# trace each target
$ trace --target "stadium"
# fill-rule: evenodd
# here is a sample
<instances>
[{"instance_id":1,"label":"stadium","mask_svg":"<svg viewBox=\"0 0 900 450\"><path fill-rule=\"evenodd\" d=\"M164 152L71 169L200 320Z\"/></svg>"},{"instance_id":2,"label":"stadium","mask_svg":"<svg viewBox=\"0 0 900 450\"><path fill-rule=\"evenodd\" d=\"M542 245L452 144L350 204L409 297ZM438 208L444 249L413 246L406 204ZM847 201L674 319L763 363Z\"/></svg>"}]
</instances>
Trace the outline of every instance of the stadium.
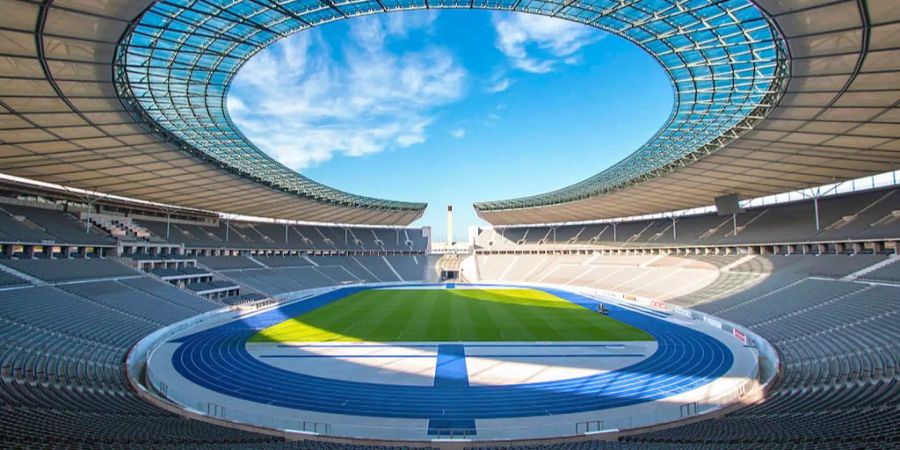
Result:
<instances>
[{"instance_id":1,"label":"stadium","mask_svg":"<svg viewBox=\"0 0 900 450\"><path fill-rule=\"evenodd\" d=\"M33 449L208 449L387 450L400 449L900 449L900 104L900 2L893 0L139 0L0 0L0 448ZM544 16L583 24L622 38L653 58L671 82L675 103L663 127L627 157L580 182L542 194L475 202L472 208L487 225L470 229L467 242L441 242L421 220L428 204L352 194L303 176L257 147L231 119L227 97L236 74L255 54L297 32L359 16L423 9L492 10ZM357 175L380 182L380 173L373 171Z\"/></svg>"}]
</instances>

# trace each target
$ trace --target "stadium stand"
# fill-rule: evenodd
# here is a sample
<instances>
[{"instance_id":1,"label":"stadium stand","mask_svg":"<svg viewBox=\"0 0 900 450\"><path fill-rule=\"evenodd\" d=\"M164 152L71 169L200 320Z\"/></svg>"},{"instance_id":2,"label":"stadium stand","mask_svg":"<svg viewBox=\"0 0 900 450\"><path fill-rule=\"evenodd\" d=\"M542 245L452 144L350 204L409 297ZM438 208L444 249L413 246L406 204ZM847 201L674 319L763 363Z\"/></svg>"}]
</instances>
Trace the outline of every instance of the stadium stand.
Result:
<instances>
[{"instance_id":1,"label":"stadium stand","mask_svg":"<svg viewBox=\"0 0 900 450\"><path fill-rule=\"evenodd\" d=\"M110 259L82 258L75 258L73 259L14 259L0 260L0 264L48 282L60 282L90 279L112 278L119 277L140 276L137 272Z\"/></svg>"},{"instance_id":2,"label":"stadium stand","mask_svg":"<svg viewBox=\"0 0 900 450\"><path fill-rule=\"evenodd\" d=\"M285 277L272 270L264 269L256 269L252 270L240 270L228 272L224 272L226 276L243 286L246 286L256 291L271 295L275 295L302 290L308 288L301 281Z\"/></svg>"},{"instance_id":3,"label":"stadium stand","mask_svg":"<svg viewBox=\"0 0 900 450\"><path fill-rule=\"evenodd\" d=\"M685 269L715 271L731 280L725 285L717 280L683 296L667 299L671 303L688 306L747 326L776 345L782 358L782 376L766 401L718 418L667 430L624 437L622 443L593 442L561 445L552 448L885 448L900 444L894 431L900 422L897 412L900 407L900 350L895 322L900 312L900 287L841 280L869 266L887 264L863 276L892 279L886 275L898 271L894 258L878 255L859 255L715 256L662 257L655 255L598 256L589 254L556 256L556 268L572 263L581 270L551 281L604 288L629 293L654 294L640 279L667 279L673 286L689 284L697 275ZM552 255L478 255L478 262L483 279L541 282L541 269ZM590 271L592 265L614 275L605 277L579 277L581 272ZM619 282L627 269L634 282ZM672 273L668 279L660 269ZM523 446L516 449L542 448Z\"/></svg>"},{"instance_id":4,"label":"stadium stand","mask_svg":"<svg viewBox=\"0 0 900 450\"><path fill-rule=\"evenodd\" d=\"M415 256L384 255L387 261L400 276L403 281L413 281L423 279L425 271L427 267L425 255Z\"/></svg>"},{"instance_id":5,"label":"stadium stand","mask_svg":"<svg viewBox=\"0 0 900 450\"><path fill-rule=\"evenodd\" d=\"M354 256L350 259L368 273L372 275L375 281L382 282L392 282L403 281L392 266L381 256ZM416 278L421 280L421 276Z\"/></svg>"},{"instance_id":6,"label":"stadium stand","mask_svg":"<svg viewBox=\"0 0 900 450\"><path fill-rule=\"evenodd\" d=\"M178 223L167 224L163 222L144 220L135 220L135 223L148 230L157 237L171 243L200 246L220 246L221 242L209 240L207 233L199 233L197 229L193 229L197 235L188 230L190 226Z\"/></svg>"},{"instance_id":7,"label":"stadium stand","mask_svg":"<svg viewBox=\"0 0 900 450\"><path fill-rule=\"evenodd\" d=\"M584 225L563 225L556 227L515 227L483 230L476 239L476 248L484 251L499 250L526 250L542 246L564 246L649 247L663 247L718 246L785 243L832 242L894 238L900 236L900 193L895 187L825 197L818 201L820 229L816 230L813 200L751 208L737 216L737 236L730 216L723 217L712 214L679 217L673 222L670 218Z\"/></svg>"},{"instance_id":8,"label":"stadium stand","mask_svg":"<svg viewBox=\"0 0 900 450\"><path fill-rule=\"evenodd\" d=\"M272 268L279 267L312 267L315 263L310 259L296 255L294 256L256 256L254 259L265 266Z\"/></svg>"},{"instance_id":9,"label":"stadium stand","mask_svg":"<svg viewBox=\"0 0 900 450\"><path fill-rule=\"evenodd\" d=\"M203 265L212 269L220 270L235 269L241 269L258 268L261 266L245 256L202 256L197 258L198 262Z\"/></svg>"},{"instance_id":10,"label":"stadium stand","mask_svg":"<svg viewBox=\"0 0 900 450\"><path fill-rule=\"evenodd\" d=\"M161 283L148 278L142 277L117 280L121 283L131 288L145 293L164 301L189 309L198 313L209 311L219 306L216 302L208 301L200 297L188 294L183 291L165 283Z\"/></svg>"},{"instance_id":11,"label":"stadium stand","mask_svg":"<svg viewBox=\"0 0 900 450\"><path fill-rule=\"evenodd\" d=\"M2 292L3 317L9 320L80 337L94 341L125 348L140 338L156 329L160 322L141 318L109 306L74 295L53 287L44 286Z\"/></svg>"},{"instance_id":12,"label":"stadium stand","mask_svg":"<svg viewBox=\"0 0 900 450\"><path fill-rule=\"evenodd\" d=\"M900 284L900 264L896 261L889 264L866 273L859 278L866 280L895 283Z\"/></svg>"},{"instance_id":13,"label":"stadium stand","mask_svg":"<svg viewBox=\"0 0 900 450\"><path fill-rule=\"evenodd\" d=\"M270 249L287 250L330 250L347 251L354 250L423 252L427 246L427 241L421 238L410 239L406 229L356 228L343 228L322 226L284 225L232 221L227 223L223 221L215 226L178 222L168 224L168 239L166 239L167 223L142 219L133 221L139 226L152 232L154 239L188 246L194 248L228 248L254 251Z\"/></svg>"},{"instance_id":14,"label":"stadium stand","mask_svg":"<svg viewBox=\"0 0 900 450\"><path fill-rule=\"evenodd\" d=\"M302 284L311 288L328 286L336 284L337 280L330 278L317 268L315 267L284 267L275 269L276 272L293 280L296 280L302 282Z\"/></svg>"},{"instance_id":15,"label":"stadium stand","mask_svg":"<svg viewBox=\"0 0 900 450\"><path fill-rule=\"evenodd\" d=\"M177 267L182 263L186 263L192 260L196 260L196 257L191 255L182 255L175 253L158 253L154 254L142 253L132 253L126 256L126 257L138 263L147 263L151 268L156 267L154 264L159 265L159 264L166 265L174 263Z\"/></svg>"},{"instance_id":16,"label":"stadium stand","mask_svg":"<svg viewBox=\"0 0 900 450\"><path fill-rule=\"evenodd\" d=\"M0 229L2 229L4 240L10 242L32 242L36 243L47 242L55 242L55 237L41 229L36 225L25 220L25 218L20 216L18 217L13 215L6 210L7 204L0 207Z\"/></svg>"},{"instance_id":17,"label":"stadium stand","mask_svg":"<svg viewBox=\"0 0 900 450\"><path fill-rule=\"evenodd\" d=\"M60 287L65 291L96 302L131 315L160 323L168 323L180 320L193 314L195 312L174 304L162 308L158 307L159 301L151 296L136 291L116 282L102 281L94 282L70 284Z\"/></svg>"},{"instance_id":18,"label":"stadium stand","mask_svg":"<svg viewBox=\"0 0 900 450\"><path fill-rule=\"evenodd\" d=\"M738 236L733 235L731 218L707 215L630 222L486 229L477 238L471 267L461 257L443 258L425 254L429 244L421 230L239 222L183 214L169 225L145 211L133 219L101 204L90 219L64 211L58 203L37 206L8 200L0 204L0 368L0 407L5 418L0 428L0 448L357 448L353 446L310 441L298 442L183 419L143 402L130 390L121 365L128 350L138 339L168 324L214 309L251 302L270 302L276 296L307 289L351 283L433 280L442 260L454 271L474 267L465 279L584 286L687 306L746 326L774 343L782 359L781 374L766 401L711 419L658 431L624 436L617 442L587 441L532 448L660 448L664 449L801 448L863 448L896 446L900 352L895 322L900 313L900 264L891 246L900 236L900 196L893 188L819 199L821 230L815 231L810 201L753 208L738 216Z\"/></svg>"},{"instance_id":19,"label":"stadium stand","mask_svg":"<svg viewBox=\"0 0 900 450\"><path fill-rule=\"evenodd\" d=\"M145 403L130 391L121 365L128 348L141 337L169 323L230 304L258 301L283 293L350 282L414 281L424 279L435 259L418 253L396 254L397 231L378 229L354 232L354 245L383 247L385 254L315 254L316 249L271 253L276 227L230 225L242 234L240 242L261 247L193 255L134 253L125 258L0 258L0 322L2 370L0 393L5 418L1 446L28 448L353 448L336 444L295 442L183 419ZM600 238L612 232L606 224L574 227L519 229L511 237L522 245L542 247L543 252L503 254L481 251L474 259L480 279L578 285L649 297L698 309L744 325L772 341L782 356L782 374L767 401L713 419L660 431L624 436L620 442L590 441L558 445L551 448L842 448L892 445L898 407L898 335L893 324L899 313L896 258L874 253L821 255L679 254L665 252L603 253ZM665 228L664 223L617 224L617 235L627 236L623 249L645 250ZM194 239L182 249L187 252L221 240L209 227L182 225ZM335 248L345 232L337 228L297 227L313 236L318 246ZM238 284L242 292L216 301L192 294L191 289L226 288ZM154 278L176 275L210 277L181 289ZM554 233L568 242L591 242L598 250L561 251L554 244ZM699 233L713 221L705 218L692 233ZM126 267L145 263L146 273ZM36 230L18 220L15 225Z\"/></svg>"},{"instance_id":20,"label":"stadium stand","mask_svg":"<svg viewBox=\"0 0 900 450\"><path fill-rule=\"evenodd\" d=\"M29 284L28 282L18 277L4 271L0 271L0 289L20 286Z\"/></svg>"},{"instance_id":21,"label":"stadium stand","mask_svg":"<svg viewBox=\"0 0 900 450\"><path fill-rule=\"evenodd\" d=\"M14 216L23 218L38 227L46 233L53 236L55 241L69 244L98 245L111 245L115 242L108 234L98 229L93 225L87 225L64 211L14 205L2 205L3 209Z\"/></svg>"},{"instance_id":22,"label":"stadium stand","mask_svg":"<svg viewBox=\"0 0 900 450\"><path fill-rule=\"evenodd\" d=\"M293 441L187 419L146 403L132 390L122 368L127 352L138 339L175 321L246 301L273 302L272 295L345 283L433 280L444 262L473 280L519 281L593 287L628 296L643 296L727 318L760 333L778 348L782 368L766 400L708 419L601 442L598 437L528 446L455 443L475 449L829 449L900 448L900 333L896 324L900 313L900 189L888 188L751 208L734 218L709 214L556 226L553 221L591 220L704 206L715 196L733 192L758 197L897 169L900 9L896 0L833 0L513 2L424 3L425 7L497 8L564 17L597 25L643 46L670 72L678 101L671 121L632 157L576 185L533 197L475 204L479 215L493 224L544 224L482 230L474 258L434 258L423 230L399 228L421 217L425 204L376 199L335 190L299 175L262 154L227 118L224 94L243 58L294 31L364 13L422 8L422 2L273 2L256 0L215 2L33 1L0 0L0 133L3 191L0 207L0 449L234 449L387 450L399 447ZM304 221L304 225L225 220L236 214ZM237 287L241 292L210 300L195 293ZM187 289L160 280L185 275ZM23 185L15 176L44 182ZM46 183L68 183L64 189L45 187ZM137 196L138 204L112 196Z\"/></svg>"},{"instance_id":23,"label":"stadium stand","mask_svg":"<svg viewBox=\"0 0 900 450\"><path fill-rule=\"evenodd\" d=\"M258 293L250 293L246 294L242 294L235 296L231 296L218 299L222 302L229 305L239 305L243 304L263 301L267 298L265 295Z\"/></svg>"},{"instance_id":24,"label":"stadium stand","mask_svg":"<svg viewBox=\"0 0 900 450\"><path fill-rule=\"evenodd\" d=\"M160 278L185 279L207 278L212 276L208 270L194 267L182 267L184 268L174 269L160 268L152 269L149 271Z\"/></svg>"},{"instance_id":25,"label":"stadium stand","mask_svg":"<svg viewBox=\"0 0 900 450\"><path fill-rule=\"evenodd\" d=\"M769 448L843 448L846 443L890 445L896 421L898 364L897 333L892 325L900 310L895 287L844 281L839 279L886 257L870 256L755 256L734 266L739 257L656 257L652 256L604 257L589 255L557 255L553 263L562 266L593 258L598 271L614 272L624 267L634 270L673 271L675 280L693 275L685 270L719 271L731 264L730 270L766 278L737 294L706 295L700 304L693 300L698 294L672 300L742 323L771 340L783 357L783 376L767 401L718 418L667 430L626 437L622 443L594 442L566 444L565 448L730 448L764 445ZM105 280L0 291L0 318L3 322L3 409L18 419L5 423L4 442L8 445L46 445L91 447L97 436L104 436L104 444L116 448L196 444L201 448L250 448L312 445L280 442L276 439L182 419L145 404L130 393L121 374L121 358L131 343L163 324L215 308L216 304L141 275L111 282L108 278L126 273L140 275L123 267L124 271L104 271ZM315 274L316 267L306 258L270 257L260 259L267 267L249 268L245 261L225 273L246 275L260 272L281 274L280 289L305 288L307 284L289 284L297 270ZM520 260L506 275L510 280L523 280L541 255L493 255L482 261L483 273L502 273L492 264ZM28 261L63 266L76 260L35 260ZM59 430L51 437L39 432L37 423ZM118 424L126 428L98 431L99 423ZM59 281L44 271L31 270L38 278ZM270 283L274 280L256 273L257 284Z\"/></svg>"},{"instance_id":26,"label":"stadium stand","mask_svg":"<svg viewBox=\"0 0 900 450\"><path fill-rule=\"evenodd\" d=\"M89 281L100 277L88 270L77 273L88 277L84 282L53 286L22 287L0 290L0 416L0 448L94 448L98 449L195 448L212 449L309 448L299 443L287 443L280 439L189 420L147 404L133 393L125 378L123 363L126 352L140 338L162 326L222 306L121 267L121 272L105 264L87 266L106 276L117 276L126 273L138 276L114 281ZM70 281L77 278L76 271L64 276L50 276L45 267L55 267L59 272L75 270L66 260L41 260L41 267L34 274L47 281Z\"/></svg>"},{"instance_id":27,"label":"stadium stand","mask_svg":"<svg viewBox=\"0 0 900 450\"><path fill-rule=\"evenodd\" d=\"M737 319L770 340L778 349L783 361L782 379L766 401L713 420L662 431L626 438L630 442L654 443L709 444L725 447L754 446L769 448L802 448L814 445L824 448L863 448L890 447L898 444L895 430L900 423L900 394L897 369L900 357L897 346L898 331L891 324L899 312L898 287L871 287L858 283L806 280L775 296L771 295L748 301L756 304L749 308L734 307L722 315Z\"/></svg>"}]
</instances>

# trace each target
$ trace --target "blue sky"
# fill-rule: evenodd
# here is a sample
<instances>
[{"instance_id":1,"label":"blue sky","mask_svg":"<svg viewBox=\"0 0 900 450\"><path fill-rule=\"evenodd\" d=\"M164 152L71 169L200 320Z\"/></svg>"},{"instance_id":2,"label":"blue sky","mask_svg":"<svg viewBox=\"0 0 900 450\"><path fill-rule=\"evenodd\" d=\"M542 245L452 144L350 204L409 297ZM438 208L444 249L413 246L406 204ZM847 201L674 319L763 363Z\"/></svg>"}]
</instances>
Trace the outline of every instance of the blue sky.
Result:
<instances>
[{"instance_id":1,"label":"blue sky","mask_svg":"<svg viewBox=\"0 0 900 450\"><path fill-rule=\"evenodd\" d=\"M256 55L241 69L233 83L228 102L229 113L243 132L258 146L283 163L317 181L354 193L399 200L428 201L429 209L417 225L433 225L435 239L444 238L446 204L454 203L456 238L463 238L468 224L481 224L471 207L471 202L522 196L559 188L599 172L639 147L665 122L672 108L672 91L667 76L651 57L627 41L581 25L532 15L479 11L424 11L385 14L342 21L290 36Z\"/></svg>"}]
</instances>

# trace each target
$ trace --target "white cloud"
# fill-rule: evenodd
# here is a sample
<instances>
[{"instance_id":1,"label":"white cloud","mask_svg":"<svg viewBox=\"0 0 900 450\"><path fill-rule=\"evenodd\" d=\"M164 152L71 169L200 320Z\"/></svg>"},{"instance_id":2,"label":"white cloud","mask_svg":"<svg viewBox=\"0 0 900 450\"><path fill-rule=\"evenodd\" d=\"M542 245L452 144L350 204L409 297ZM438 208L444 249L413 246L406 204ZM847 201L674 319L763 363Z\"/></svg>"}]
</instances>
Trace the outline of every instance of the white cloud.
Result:
<instances>
[{"instance_id":1,"label":"white cloud","mask_svg":"<svg viewBox=\"0 0 900 450\"><path fill-rule=\"evenodd\" d=\"M458 139L464 137L466 133L465 129L461 127L459 127L452 130L451 131L451 136Z\"/></svg>"},{"instance_id":2,"label":"white cloud","mask_svg":"<svg viewBox=\"0 0 900 450\"><path fill-rule=\"evenodd\" d=\"M512 83L510 79L506 77L493 80L492 84L487 88L488 92L495 93L501 92L506 90L510 87Z\"/></svg>"},{"instance_id":3,"label":"white cloud","mask_svg":"<svg viewBox=\"0 0 900 450\"><path fill-rule=\"evenodd\" d=\"M282 40L253 57L237 74L228 99L229 114L251 141L281 162L295 169L303 169L329 160L337 154L359 156L421 144L427 140L427 132L437 108L457 100L464 96L467 73L445 47L427 46L418 51L394 53L385 48L390 39L405 36L411 29L428 29L435 18L432 13L398 19L393 17L355 19L350 22L351 43L331 49L318 30L305 31Z\"/></svg>"},{"instance_id":4,"label":"white cloud","mask_svg":"<svg viewBox=\"0 0 900 450\"><path fill-rule=\"evenodd\" d=\"M230 96L226 99L227 107L228 111L233 114L239 114L246 111L246 106L242 100L234 96Z\"/></svg>"},{"instance_id":5,"label":"white cloud","mask_svg":"<svg viewBox=\"0 0 900 450\"><path fill-rule=\"evenodd\" d=\"M573 64L581 60L577 53L581 48L602 38L604 34L587 26L563 20L530 14L514 13L493 13L492 19L497 37L494 45L509 58L514 67L527 72L538 73L551 72L558 64Z\"/></svg>"},{"instance_id":6,"label":"white cloud","mask_svg":"<svg viewBox=\"0 0 900 450\"><path fill-rule=\"evenodd\" d=\"M386 16L385 26L391 34L399 36L405 37L410 30L420 30L431 31L434 22L438 16L438 10L430 9L425 11L419 11L412 13L393 13Z\"/></svg>"}]
</instances>

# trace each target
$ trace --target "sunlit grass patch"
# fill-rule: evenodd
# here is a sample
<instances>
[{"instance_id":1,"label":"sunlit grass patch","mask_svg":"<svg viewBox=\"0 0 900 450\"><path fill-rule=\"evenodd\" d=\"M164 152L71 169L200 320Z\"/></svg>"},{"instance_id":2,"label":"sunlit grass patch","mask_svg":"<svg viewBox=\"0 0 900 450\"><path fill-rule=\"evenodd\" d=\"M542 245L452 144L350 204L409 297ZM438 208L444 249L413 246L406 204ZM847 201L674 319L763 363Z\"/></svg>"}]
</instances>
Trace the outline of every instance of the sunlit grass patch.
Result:
<instances>
[{"instance_id":1,"label":"sunlit grass patch","mask_svg":"<svg viewBox=\"0 0 900 450\"><path fill-rule=\"evenodd\" d=\"M251 342L351 342L358 341L393 342L514 341L630 341L653 340L646 332L542 291L531 289L397 289L363 291L263 330L252 338Z\"/></svg>"}]
</instances>

